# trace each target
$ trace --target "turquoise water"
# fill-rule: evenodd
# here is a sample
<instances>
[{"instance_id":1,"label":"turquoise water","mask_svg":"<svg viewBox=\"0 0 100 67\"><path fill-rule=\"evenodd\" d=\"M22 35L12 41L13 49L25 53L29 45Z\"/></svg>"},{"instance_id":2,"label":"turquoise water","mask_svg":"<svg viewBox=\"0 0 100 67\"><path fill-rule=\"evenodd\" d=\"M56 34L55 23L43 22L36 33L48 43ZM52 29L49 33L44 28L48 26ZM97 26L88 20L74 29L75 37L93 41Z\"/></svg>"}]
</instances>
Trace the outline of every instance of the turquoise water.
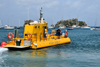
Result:
<instances>
[{"instance_id":1,"label":"turquoise water","mask_svg":"<svg viewBox=\"0 0 100 67\"><path fill-rule=\"evenodd\" d=\"M68 35L70 38L71 39L71 43L67 44L60 45L47 48L45 48L37 50L31 50L15 51L9 50L5 48L0 48L0 67L100 67L100 33L99 29L98 31L78 29L73 29L75 30L70 30L68 31ZM8 40L7 36L8 32L15 32L12 30L8 30L0 29L0 43L4 41L7 41ZM23 33L23 29L20 29L20 34L21 38L23 36L22 31ZM49 30L49 34L50 32L52 30ZM64 30L61 31L64 32Z\"/></svg>"}]
</instances>

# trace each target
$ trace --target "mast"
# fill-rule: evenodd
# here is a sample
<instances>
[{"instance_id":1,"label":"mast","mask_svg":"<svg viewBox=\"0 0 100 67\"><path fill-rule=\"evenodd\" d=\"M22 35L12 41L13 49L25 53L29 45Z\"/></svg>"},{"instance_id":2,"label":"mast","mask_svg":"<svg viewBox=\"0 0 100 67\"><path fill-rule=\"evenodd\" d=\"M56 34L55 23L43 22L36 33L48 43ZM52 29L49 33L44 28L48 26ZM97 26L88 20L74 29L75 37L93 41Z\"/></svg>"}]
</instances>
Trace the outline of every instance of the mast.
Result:
<instances>
[{"instance_id":1,"label":"mast","mask_svg":"<svg viewBox=\"0 0 100 67\"><path fill-rule=\"evenodd\" d=\"M41 6L40 15L40 23L43 23L44 22L43 17L42 7Z\"/></svg>"},{"instance_id":2,"label":"mast","mask_svg":"<svg viewBox=\"0 0 100 67\"><path fill-rule=\"evenodd\" d=\"M13 25L13 14L12 16L12 27Z\"/></svg>"},{"instance_id":3,"label":"mast","mask_svg":"<svg viewBox=\"0 0 100 67\"><path fill-rule=\"evenodd\" d=\"M28 21L29 19L29 7L28 9Z\"/></svg>"},{"instance_id":4,"label":"mast","mask_svg":"<svg viewBox=\"0 0 100 67\"><path fill-rule=\"evenodd\" d=\"M76 17L76 27L78 27L78 19Z\"/></svg>"},{"instance_id":5,"label":"mast","mask_svg":"<svg viewBox=\"0 0 100 67\"><path fill-rule=\"evenodd\" d=\"M97 18L96 16L95 27L96 29Z\"/></svg>"},{"instance_id":6,"label":"mast","mask_svg":"<svg viewBox=\"0 0 100 67\"><path fill-rule=\"evenodd\" d=\"M43 17L42 8L41 6L40 15L40 19Z\"/></svg>"},{"instance_id":7,"label":"mast","mask_svg":"<svg viewBox=\"0 0 100 67\"><path fill-rule=\"evenodd\" d=\"M63 13L62 15L62 22L63 20Z\"/></svg>"},{"instance_id":8,"label":"mast","mask_svg":"<svg viewBox=\"0 0 100 67\"><path fill-rule=\"evenodd\" d=\"M53 23L53 15L52 17L52 25Z\"/></svg>"},{"instance_id":9,"label":"mast","mask_svg":"<svg viewBox=\"0 0 100 67\"><path fill-rule=\"evenodd\" d=\"M8 27L9 25L9 17L8 19Z\"/></svg>"},{"instance_id":10,"label":"mast","mask_svg":"<svg viewBox=\"0 0 100 67\"><path fill-rule=\"evenodd\" d=\"M0 26L2 26L1 21L0 19Z\"/></svg>"},{"instance_id":11,"label":"mast","mask_svg":"<svg viewBox=\"0 0 100 67\"><path fill-rule=\"evenodd\" d=\"M19 20L19 28L20 26L20 18Z\"/></svg>"}]
</instances>

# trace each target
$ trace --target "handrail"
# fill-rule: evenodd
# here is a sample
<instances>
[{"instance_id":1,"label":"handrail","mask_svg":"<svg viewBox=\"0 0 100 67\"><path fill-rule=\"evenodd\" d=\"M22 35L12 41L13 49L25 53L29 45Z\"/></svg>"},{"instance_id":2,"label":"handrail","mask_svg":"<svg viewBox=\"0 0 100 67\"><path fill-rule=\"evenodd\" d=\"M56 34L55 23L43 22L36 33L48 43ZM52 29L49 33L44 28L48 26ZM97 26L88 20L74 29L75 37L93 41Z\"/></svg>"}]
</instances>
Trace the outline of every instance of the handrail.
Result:
<instances>
[{"instance_id":1,"label":"handrail","mask_svg":"<svg viewBox=\"0 0 100 67\"><path fill-rule=\"evenodd\" d=\"M44 40L45 42L45 40L58 39L58 36L49 34L40 33L39 39L38 40L40 41ZM36 41L37 42L37 33L33 33L32 36L31 40L30 38L29 40L26 36L22 39L26 39L24 40L28 39L26 40ZM59 39L62 38L60 35ZM46 35L46 37L43 36ZM35 34L36 36L34 36Z\"/></svg>"}]
</instances>

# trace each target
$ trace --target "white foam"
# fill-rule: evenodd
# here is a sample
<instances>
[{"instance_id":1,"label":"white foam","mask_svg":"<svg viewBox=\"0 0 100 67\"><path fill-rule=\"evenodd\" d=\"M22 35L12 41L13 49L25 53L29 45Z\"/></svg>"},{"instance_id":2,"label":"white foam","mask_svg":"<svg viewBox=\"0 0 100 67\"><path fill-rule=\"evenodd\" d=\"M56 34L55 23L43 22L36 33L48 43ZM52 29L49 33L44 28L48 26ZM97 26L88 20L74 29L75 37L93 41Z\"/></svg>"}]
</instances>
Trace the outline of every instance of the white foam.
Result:
<instances>
[{"instance_id":1,"label":"white foam","mask_svg":"<svg viewBox=\"0 0 100 67\"><path fill-rule=\"evenodd\" d=\"M9 50L6 48L0 48L0 54L1 56L3 52Z\"/></svg>"},{"instance_id":2,"label":"white foam","mask_svg":"<svg viewBox=\"0 0 100 67\"><path fill-rule=\"evenodd\" d=\"M4 54L3 53L3 52L9 50L6 48L0 48L0 66L3 62L4 64L5 59L6 61L5 57L9 56Z\"/></svg>"},{"instance_id":3,"label":"white foam","mask_svg":"<svg viewBox=\"0 0 100 67\"><path fill-rule=\"evenodd\" d=\"M8 48L0 48L0 53L8 50Z\"/></svg>"}]
</instances>

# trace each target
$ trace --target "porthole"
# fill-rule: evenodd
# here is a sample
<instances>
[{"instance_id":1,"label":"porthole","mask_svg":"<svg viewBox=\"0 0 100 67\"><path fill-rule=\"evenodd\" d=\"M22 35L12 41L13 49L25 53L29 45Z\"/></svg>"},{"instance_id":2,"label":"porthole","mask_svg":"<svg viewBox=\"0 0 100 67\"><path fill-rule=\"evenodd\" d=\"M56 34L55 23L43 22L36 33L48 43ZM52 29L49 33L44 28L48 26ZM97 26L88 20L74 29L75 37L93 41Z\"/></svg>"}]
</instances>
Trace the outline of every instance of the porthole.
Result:
<instances>
[{"instance_id":1,"label":"porthole","mask_svg":"<svg viewBox=\"0 0 100 67\"><path fill-rule=\"evenodd\" d=\"M34 27L37 28L37 26Z\"/></svg>"}]
</instances>

